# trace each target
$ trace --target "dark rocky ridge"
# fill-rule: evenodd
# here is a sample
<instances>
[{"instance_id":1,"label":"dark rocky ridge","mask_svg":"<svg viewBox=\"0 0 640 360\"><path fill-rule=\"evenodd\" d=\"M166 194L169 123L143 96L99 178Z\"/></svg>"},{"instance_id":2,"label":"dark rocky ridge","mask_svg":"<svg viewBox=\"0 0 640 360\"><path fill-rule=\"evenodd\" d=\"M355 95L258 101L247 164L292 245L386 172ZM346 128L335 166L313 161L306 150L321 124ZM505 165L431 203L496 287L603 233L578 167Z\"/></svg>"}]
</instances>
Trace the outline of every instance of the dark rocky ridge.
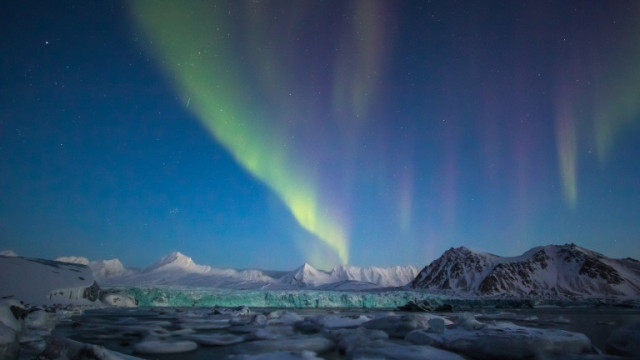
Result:
<instances>
[{"instance_id":1,"label":"dark rocky ridge","mask_svg":"<svg viewBox=\"0 0 640 360\"><path fill-rule=\"evenodd\" d=\"M632 259L610 259L603 255L573 244L551 245L531 249L521 256L508 258L486 253L474 252L464 247L451 248L421 271L411 284L413 288L460 295L529 297L534 296L549 298L583 297L590 298L625 297L640 297L640 263Z\"/></svg>"}]
</instances>

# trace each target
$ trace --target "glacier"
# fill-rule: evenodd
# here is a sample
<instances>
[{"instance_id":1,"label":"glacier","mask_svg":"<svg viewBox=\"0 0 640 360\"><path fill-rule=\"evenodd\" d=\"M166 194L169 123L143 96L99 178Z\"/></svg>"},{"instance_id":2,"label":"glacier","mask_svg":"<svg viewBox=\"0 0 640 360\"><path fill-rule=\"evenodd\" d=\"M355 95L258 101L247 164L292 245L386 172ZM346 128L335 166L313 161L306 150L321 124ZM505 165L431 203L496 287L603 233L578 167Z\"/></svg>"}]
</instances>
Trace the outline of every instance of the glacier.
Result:
<instances>
[{"instance_id":1,"label":"glacier","mask_svg":"<svg viewBox=\"0 0 640 360\"><path fill-rule=\"evenodd\" d=\"M361 291L295 290L245 290L162 286L144 287L136 286L104 289L105 293L118 294L135 298L139 306L194 307L210 307L214 306L227 307L245 306L263 308L387 308L391 309L405 304L410 301L425 300L433 304L441 304L448 300L443 296L428 294L423 292L399 290L385 291Z\"/></svg>"},{"instance_id":2,"label":"glacier","mask_svg":"<svg viewBox=\"0 0 640 360\"><path fill-rule=\"evenodd\" d=\"M451 296L443 294L437 294L406 288L378 289L359 291L340 291L309 289L268 290L264 289L252 290L224 289L202 287L148 286L129 286L104 288L101 297L104 301L109 298L119 298L122 302L127 301L141 307L234 307L245 306L253 308L285 308L372 309L394 309L409 303L426 301L434 309L445 304L450 305L457 311L476 309L510 309L543 307L547 306L560 307L587 307L608 306L640 308L640 301L608 299L584 299L580 300L519 298L500 298Z\"/></svg>"}]
</instances>

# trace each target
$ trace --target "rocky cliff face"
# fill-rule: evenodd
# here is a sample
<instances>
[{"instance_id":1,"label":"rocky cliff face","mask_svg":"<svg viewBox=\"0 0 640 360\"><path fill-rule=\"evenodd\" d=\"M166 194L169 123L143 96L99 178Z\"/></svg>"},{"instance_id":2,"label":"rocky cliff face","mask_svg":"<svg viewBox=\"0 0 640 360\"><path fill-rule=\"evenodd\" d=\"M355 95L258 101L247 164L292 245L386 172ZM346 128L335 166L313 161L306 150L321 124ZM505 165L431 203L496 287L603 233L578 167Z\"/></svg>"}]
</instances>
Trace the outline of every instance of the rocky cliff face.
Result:
<instances>
[{"instance_id":1,"label":"rocky cliff face","mask_svg":"<svg viewBox=\"0 0 640 360\"><path fill-rule=\"evenodd\" d=\"M551 298L578 297L595 298L620 297L640 297L640 263L632 259L610 259L601 254L572 244L560 245L553 245L534 248L517 257L502 257L490 254L474 252L462 247L449 250L422 270L411 284L413 288L460 295L489 296L511 296L520 297L537 296Z\"/></svg>"},{"instance_id":2,"label":"rocky cliff face","mask_svg":"<svg viewBox=\"0 0 640 360\"><path fill-rule=\"evenodd\" d=\"M423 269L417 276L412 283L413 288L433 289L471 291L477 282L486 275L487 270L497 257L494 255L473 252L464 247L449 249L439 258Z\"/></svg>"}]
</instances>

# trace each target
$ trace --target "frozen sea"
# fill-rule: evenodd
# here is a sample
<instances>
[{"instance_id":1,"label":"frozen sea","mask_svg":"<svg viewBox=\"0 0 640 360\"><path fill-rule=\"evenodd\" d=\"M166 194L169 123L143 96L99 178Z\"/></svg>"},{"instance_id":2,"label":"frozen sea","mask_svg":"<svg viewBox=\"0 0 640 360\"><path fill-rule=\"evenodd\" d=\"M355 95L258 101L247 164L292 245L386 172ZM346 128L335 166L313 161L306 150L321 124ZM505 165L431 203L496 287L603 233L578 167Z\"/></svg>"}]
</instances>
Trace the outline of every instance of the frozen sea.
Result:
<instances>
[{"instance_id":1,"label":"frozen sea","mask_svg":"<svg viewBox=\"0 0 640 360\"><path fill-rule=\"evenodd\" d=\"M225 306L171 306L176 296L154 291L150 298L162 302L166 306L142 306L135 308L108 308L88 310L59 322L52 336L104 347L121 355L152 359L444 359L598 359L637 358L638 345L633 343L640 333L640 310L636 308L546 306L537 308L509 308L503 303L476 303L475 308L468 305L463 311L419 313L401 312L386 308L368 306L336 307L316 307L320 302L311 301L316 292L261 293L262 298L288 299L295 304L306 304L310 306L285 306L273 307L236 305L237 298ZM390 301L386 293L383 300L375 300L381 293L366 294L373 305ZM413 295L397 293L397 302ZM615 349L611 344L623 344ZM447 299L437 298L436 303Z\"/></svg>"}]
</instances>

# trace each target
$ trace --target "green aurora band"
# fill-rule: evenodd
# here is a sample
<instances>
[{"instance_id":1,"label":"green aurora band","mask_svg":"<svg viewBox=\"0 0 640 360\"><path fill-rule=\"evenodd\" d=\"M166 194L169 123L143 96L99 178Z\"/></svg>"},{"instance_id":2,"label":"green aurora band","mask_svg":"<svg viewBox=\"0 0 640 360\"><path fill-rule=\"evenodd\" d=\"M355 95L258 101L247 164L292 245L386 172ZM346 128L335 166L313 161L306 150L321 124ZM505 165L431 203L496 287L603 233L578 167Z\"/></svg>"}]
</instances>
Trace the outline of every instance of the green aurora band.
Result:
<instances>
[{"instance_id":1,"label":"green aurora band","mask_svg":"<svg viewBox=\"0 0 640 360\"><path fill-rule=\"evenodd\" d=\"M152 53L176 88L182 101L216 140L226 148L240 165L275 192L291 212L298 224L319 239L333 252L344 265L349 261L348 238L343 217L338 218L336 205L322 197L316 181L318 170L311 161L304 161L293 135L302 124L286 124L282 117L304 122L306 109L300 109L293 115L287 113L288 105L273 95L294 80L281 63L285 60L276 47L267 47L258 54L251 54L260 45L255 39L265 38L266 24L262 10L257 3L243 9L240 17L228 10L218 9L219 3L161 1L131 1L133 20L146 36L148 50ZM357 79L367 77L343 66L342 73L352 71L352 84L339 84L338 88L350 92L355 99L351 102L347 94L342 101L355 104L349 112L362 114L368 100L362 94L372 93L370 84L363 84ZM363 62L365 71L375 71L377 54L381 51L369 37L362 41L360 55L349 57L355 64L346 64L357 69ZM360 2L353 10L369 18L368 12L374 12L368 2ZM238 53L256 63L253 73L238 63ZM250 48L247 56L238 49L243 43ZM313 260L327 263L326 259L318 259L318 254L312 254ZM337 80L344 82L349 77L341 76ZM257 81L259 87L257 91L252 87ZM273 108L280 111L273 116ZM352 42L355 35L346 39ZM354 33L362 29L351 29ZM275 42L279 39L268 39Z\"/></svg>"}]
</instances>

